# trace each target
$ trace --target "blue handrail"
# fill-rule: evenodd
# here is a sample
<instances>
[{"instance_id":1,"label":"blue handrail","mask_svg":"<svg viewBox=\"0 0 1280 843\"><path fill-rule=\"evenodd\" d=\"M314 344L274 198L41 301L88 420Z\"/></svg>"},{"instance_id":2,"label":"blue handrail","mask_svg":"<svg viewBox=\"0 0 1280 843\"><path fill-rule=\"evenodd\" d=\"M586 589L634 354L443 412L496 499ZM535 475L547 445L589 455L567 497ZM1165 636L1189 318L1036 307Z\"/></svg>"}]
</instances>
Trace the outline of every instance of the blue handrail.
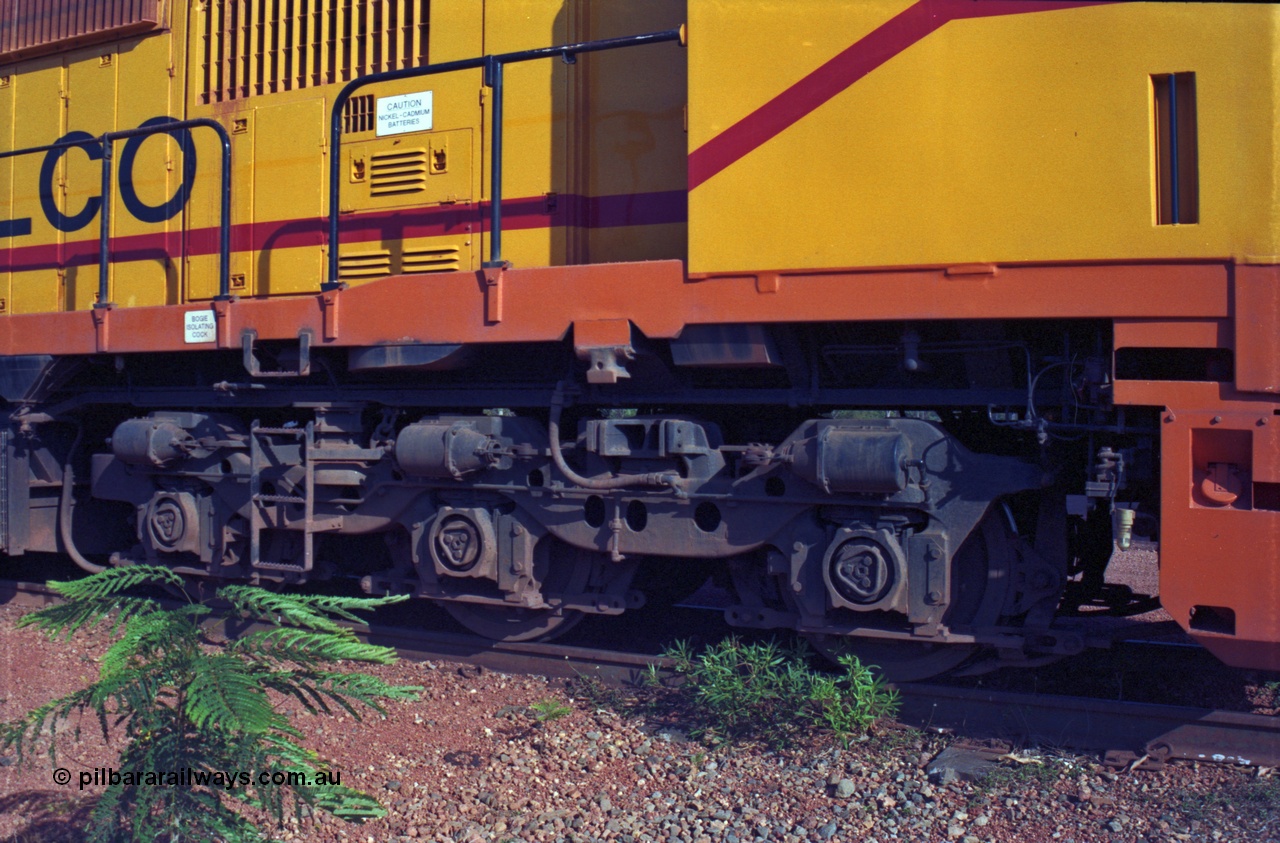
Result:
<instances>
[{"instance_id":1,"label":"blue handrail","mask_svg":"<svg viewBox=\"0 0 1280 843\"><path fill-rule=\"evenodd\" d=\"M0 159L47 152L58 149L87 148L94 142L101 145L101 190L99 262L99 293L94 308L110 308L108 284L110 252L110 227L112 152L114 141L160 133L170 133L201 127L213 129L221 141L221 188L219 236L219 293L216 299L225 300L230 298L230 243L231 143L229 134L221 124L209 118L197 118L186 120L173 120L132 129L109 132L95 138L66 141L40 146L0 152ZM185 152L190 140L178 139Z\"/></svg>"},{"instance_id":2,"label":"blue handrail","mask_svg":"<svg viewBox=\"0 0 1280 843\"><path fill-rule=\"evenodd\" d=\"M341 141L343 108L355 90L374 83L480 68L484 69L484 84L493 90L492 109L490 188L490 237L489 260L484 262L485 268L506 266L501 257L502 136L503 118L503 68L507 64L557 57L572 65L576 54L673 41L684 43L684 27L660 32L492 55L370 74L353 80L344 86L334 100L330 123L329 214L328 249L328 279L321 287L326 290L340 288L338 247L339 237L338 209L340 200L339 149Z\"/></svg>"}]
</instances>

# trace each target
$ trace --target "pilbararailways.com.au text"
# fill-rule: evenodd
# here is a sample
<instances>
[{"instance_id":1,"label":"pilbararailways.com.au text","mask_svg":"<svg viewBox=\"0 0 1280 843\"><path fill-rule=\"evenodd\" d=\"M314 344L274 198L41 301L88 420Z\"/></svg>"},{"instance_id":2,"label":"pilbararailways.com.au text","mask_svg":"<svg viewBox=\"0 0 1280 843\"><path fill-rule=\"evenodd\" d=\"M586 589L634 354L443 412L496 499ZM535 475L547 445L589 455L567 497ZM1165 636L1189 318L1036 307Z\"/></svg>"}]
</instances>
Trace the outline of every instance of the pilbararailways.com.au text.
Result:
<instances>
[{"instance_id":1,"label":"pilbararailways.com.au text","mask_svg":"<svg viewBox=\"0 0 1280 843\"><path fill-rule=\"evenodd\" d=\"M314 776L298 771L263 771L255 774L247 771L217 771L188 768L177 771L150 771L132 770L120 771L113 768L98 768L83 770L78 773L79 788L114 785L168 787L206 787L230 790L251 785L298 786L341 785L341 771L318 771Z\"/></svg>"}]
</instances>

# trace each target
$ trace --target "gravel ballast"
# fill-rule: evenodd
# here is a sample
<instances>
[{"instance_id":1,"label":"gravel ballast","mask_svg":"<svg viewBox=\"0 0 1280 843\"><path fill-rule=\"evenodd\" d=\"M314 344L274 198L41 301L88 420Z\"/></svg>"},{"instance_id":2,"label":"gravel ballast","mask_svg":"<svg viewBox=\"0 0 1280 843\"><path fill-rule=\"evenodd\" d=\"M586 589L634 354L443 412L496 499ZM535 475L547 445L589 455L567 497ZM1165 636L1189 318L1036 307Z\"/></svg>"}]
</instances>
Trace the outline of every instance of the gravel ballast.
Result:
<instances>
[{"instance_id":1,"label":"gravel ballast","mask_svg":"<svg viewBox=\"0 0 1280 843\"><path fill-rule=\"evenodd\" d=\"M419 700L391 703L385 718L373 711L359 723L347 715L312 716L292 706L295 725L345 783L376 794L390 813L383 819L356 826L324 815L290 822L274 832L279 839L317 841L622 841L628 843L891 841L1262 841L1280 840L1280 782L1268 770L1179 763L1160 771L1110 771L1092 759L1025 748L1011 755L995 772L976 782L928 773L929 763L955 738L889 728L848 748L820 739L780 752L748 744L713 749L692 739L659 711L622 713L587 686L534 677L502 675L451 664L403 662L373 671L394 683L424 686ZM71 771L71 783L63 788L52 782L53 765L44 754L19 766L12 755L0 757L0 841L75 840L100 786L78 787L79 773L112 765L116 752L102 740L96 721L86 720L78 740L68 733L59 743L58 765ZM14 629L20 609L0 606L0 719L6 720L92 679L107 642L86 636L55 643L33 629ZM565 715L540 722L536 709L548 700L569 709Z\"/></svg>"}]
</instances>

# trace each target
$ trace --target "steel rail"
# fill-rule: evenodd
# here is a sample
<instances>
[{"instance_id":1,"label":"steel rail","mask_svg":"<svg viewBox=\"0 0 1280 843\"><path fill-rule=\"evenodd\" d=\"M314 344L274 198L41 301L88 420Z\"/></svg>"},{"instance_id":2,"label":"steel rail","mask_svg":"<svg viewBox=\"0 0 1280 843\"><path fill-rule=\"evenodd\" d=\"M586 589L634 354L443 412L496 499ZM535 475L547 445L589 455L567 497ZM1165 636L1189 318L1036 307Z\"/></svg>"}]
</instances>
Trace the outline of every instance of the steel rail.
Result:
<instances>
[{"instance_id":1,"label":"steel rail","mask_svg":"<svg viewBox=\"0 0 1280 843\"><path fill-rule=\"evenodd\" d=\"M363 639L370 643L394 648L404 658L416 661L437 660L463 662L498 672L568 678L591 676L612 684L635 684L651 665L668 670L672 662L659 656L545 643L516 643L498 642L465 634L390 626L376 621L369 624L340 624L352 628ZM42 584L0 579L0 606L13 605L29 608L41 608L58 602L61 598L53 590ZM270 627L265 623L246 623L233 628L234 635Z\"/></svg>"},{"instance_id":2,"label":"steel rail","mask_svg":"<svg viewBox=\"0 0 1280 843\"><path fill-rule=\"evenodd\" d=\"M1177 759L1272 767L1280 764L1280 717L1193 707L1140 703L1056 695L1039 695L937 686L921 683L899 685L902 706L897 719L918 728L953 731L969 737L1002 739L1025 745L1052 746L1107 753L1112 759L1134 761L1145 758L1157 763Z\"/></svg>"},{"instance_id":3,"label":"steel rail","mask_svg":"<svg viewBox=\"0 0 1280 843\"><path fill-rule=\"evenodd\" d=\"M897 685L901 706L897 719L904 725L978 739L993 738L1023 745L1059 747L1105 754L1109 762L1118 764L1183 760L1269 767L1280 766L1280 718L1234 711L1054 695L1042 695L948 687L918 682ZM540 675L560 678L593 677L612 684L633 684L652 666L668 672L673 664L660 656L554 644L494 642L471 635L395 627L374 623L366 627L354 626L360 636L371 643L394 647L405 659L457 662L503 673ZM0 603L36 607L54 603L59 597L44 585L0 580ZM235 633L259 627L247 624Z\"/></svg>"}]
</instances>

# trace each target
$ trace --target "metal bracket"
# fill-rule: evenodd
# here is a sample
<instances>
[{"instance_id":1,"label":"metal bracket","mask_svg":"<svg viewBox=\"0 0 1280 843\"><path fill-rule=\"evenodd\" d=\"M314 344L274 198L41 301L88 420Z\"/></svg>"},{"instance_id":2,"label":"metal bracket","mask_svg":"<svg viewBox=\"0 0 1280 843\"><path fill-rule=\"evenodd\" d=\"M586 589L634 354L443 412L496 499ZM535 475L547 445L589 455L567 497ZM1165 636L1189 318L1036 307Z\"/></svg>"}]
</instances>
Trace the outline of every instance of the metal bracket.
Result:
<instances>
[{"instance_id":1,"label":"metal bracket","mask_svg":"<svg viewBox=\"0 0 1280 843\"><path fill-rule=\"evenodd\" d=\"M110 342L109 319L110 314L116 304L108 302L104 303L99 302L94 304L91 312L95 330L96 349L98 353L108 352Z\"/></svg>"},{"instance_id":2,"label":"metal bracket","mask_svg":"<svg viewBox=\"0 0 1280 843\"><path fill-rule=\"evenodd\" d=\"M338 339L339 333L339 307L341 299L340 295L341 291L347 289L347 285L344 281L334 287L322 290L320 294L320 302L323 315L323 332L325 341L334 341Z\"/></svg>"},{"instance_id":3,"label":"metal bracket","mask_svg":"<svg viewBox=\"0 0 1280 843\"><path fill-rule=\"evenodd\" d=\"M216 347L221 349L232 347L230 327L231 305L238 300L236 296L229 296L225 299L217 297L212 300L212 307L215 318L215 331Z\"/></svg>"},{"instance_id":4,"label":"metal bracket","mask_svg":"<svg viewBox=\"0 0 1280 843\"><path fill-rule=\"evenodd\" d=\"M301 329L298 334L298 369L291 370L264 371L254 351L254 345L257 339L257 332L253 329L244 329L241 334L244 367L251 377L304 377L310 375L310 349L313 335L310 329Z\"/></svg>"},{"instance_id":5,"label":"metal bracket","mask_svg":"<svg viewBox=\"0 0 1280 843\"><path fill-rule=\"evenodd\" d=\"M619 379L631 377L623 362L635 358L630 322L625 319L577 321L573 325L575 352L579 359L588 361L587 382L594 384L616 384Z\"/></svg>"},{"instance_id":6,"label":"metal bracket","mask_svg":"<svg viewBox=\"0 0 1280 843\"><path fill-rule=\"evenodd\" d=\"M482 275L484 283L485 301L485 321L489 324L495 324L501 322L503 318L503 282L505 270L509 268L510 263L503 261L485 262L482 266Z\"/></svg>"}]
</instances>

